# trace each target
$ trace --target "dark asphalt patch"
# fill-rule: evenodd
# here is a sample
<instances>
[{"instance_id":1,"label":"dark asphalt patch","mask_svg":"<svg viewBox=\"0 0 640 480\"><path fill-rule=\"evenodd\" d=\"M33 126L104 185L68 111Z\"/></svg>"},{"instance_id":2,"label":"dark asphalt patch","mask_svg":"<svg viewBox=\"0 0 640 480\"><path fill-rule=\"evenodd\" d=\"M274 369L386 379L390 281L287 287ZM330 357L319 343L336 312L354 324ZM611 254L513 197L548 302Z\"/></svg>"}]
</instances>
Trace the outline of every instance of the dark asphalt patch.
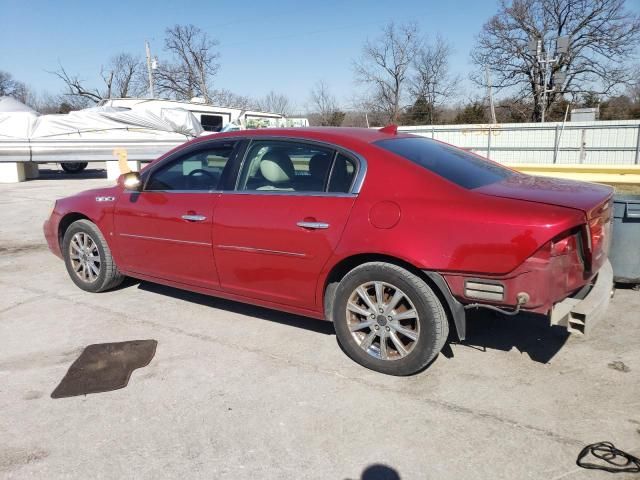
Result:
<instances>
[{"instance_id":1,"label":"dark asphalt patch","mask_svg":"<svg viewBox=\"0 0 640 480\"><path fill-rule=\"evenodd\" d=\"M627 373L632 370L623 362L621 361L614 361L608 364L609 369L610 368L624 373Z\"/></svg>"},{"instance_id":2,"label":"dark asphalt patch","mask_svg":"<svg viewBox=\"0 0 640 480\"><path fill-rule=\"evenodd\" d=\"M8 255L26 253L36 251L44 251L49 249L46 243L39 243L37 244L24 244L8 245L0 246L0 254L6 254Z\"/></svg>"},{"instance_id":3,"label":"dark asphalt patch","mask_svg":"<svg viewBox=\"0 0 640 480\"><path fill-rule=\"evenodd\" d=\"M52 393L51 398L61 398L110 391L123 388L127 385L133 370L147 366L154 357L158 341L152 340L135 340L115 343L94 344L87 346L78 358L71 366L60 383Z\"/></svg>"}]
</instances>

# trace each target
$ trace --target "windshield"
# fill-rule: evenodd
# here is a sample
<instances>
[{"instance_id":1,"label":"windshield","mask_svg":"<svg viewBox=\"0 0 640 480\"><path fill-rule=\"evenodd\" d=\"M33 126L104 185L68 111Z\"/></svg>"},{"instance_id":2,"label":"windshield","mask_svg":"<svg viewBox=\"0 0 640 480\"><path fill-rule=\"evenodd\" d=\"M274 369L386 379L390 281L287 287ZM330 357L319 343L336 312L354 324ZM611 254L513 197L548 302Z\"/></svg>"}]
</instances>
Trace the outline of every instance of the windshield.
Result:
<instances>
[{"instance_id":1,"label":"windshield","mask_svg":"<svg viewBox=\"0 0 640 480\"><path fill-rule=\"evenodd\" d=\"M375 145L405 158L466 189L473 189L500 181L515 174L511 170L460 149L430 139L415 137L400 138L376 141Z\"/></svg>"}]
</instances>

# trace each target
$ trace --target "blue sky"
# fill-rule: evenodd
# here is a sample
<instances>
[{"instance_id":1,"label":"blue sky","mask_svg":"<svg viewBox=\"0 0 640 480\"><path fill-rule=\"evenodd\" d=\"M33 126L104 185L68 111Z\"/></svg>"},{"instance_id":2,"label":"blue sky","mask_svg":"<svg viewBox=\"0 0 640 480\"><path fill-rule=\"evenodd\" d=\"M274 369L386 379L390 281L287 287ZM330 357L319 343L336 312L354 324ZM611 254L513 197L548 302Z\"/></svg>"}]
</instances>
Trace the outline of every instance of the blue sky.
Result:
<instances>
[{"instance_id":1,"label":"blue sky","mask_svg":"<svg viewBox=\"0 0 640 480\"><path fill-rule=\"evenodd\" d=\"M221 69L215 81L215 88L226 88L240 94L258 97L272 90L288 94L301 109L307 103L311 85L322 78L346 107L358 87L354 84L351 63L358 56L365 40L376 36L383 25L392 20L397 22L416 21L424 34L434 37L440 32L456 48L452 60L453 71L466 77L470 69L469 52L482 25L497 9L497 0L401 1L328 0L315 2L291 1L184 1L140 0L101 2L81 1L0 0L0 69L6 70L38 91L58 92L62 87L61 82L46 71L56 69L59 61L71 73L76 73L90 83L98 83L100 66L108 61L109 57L122 51L144 55L144 41L149 39L154 54L162 58L163 31L168 25L193 23L220 41ZM478 91L465 79L461 93L462 98L474 95Z\"/></svg>"}]
</instances>

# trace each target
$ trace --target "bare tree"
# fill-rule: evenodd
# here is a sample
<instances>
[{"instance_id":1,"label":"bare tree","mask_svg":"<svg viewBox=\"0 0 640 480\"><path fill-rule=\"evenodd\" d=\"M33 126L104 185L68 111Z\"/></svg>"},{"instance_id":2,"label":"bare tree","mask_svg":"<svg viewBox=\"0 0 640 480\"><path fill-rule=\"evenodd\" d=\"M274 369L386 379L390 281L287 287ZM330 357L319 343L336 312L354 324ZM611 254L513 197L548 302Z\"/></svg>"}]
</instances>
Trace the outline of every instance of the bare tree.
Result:
<instances>
[{"instance_id":1,"label":"bare tree","mask_svg":"<svg viewBox=\"0 0 640 480\"><path fill-rule=\"evenodd\" d=\"M165 51L172 55L172 59L165 64L161 63L155 74L155 79L158 91L168 96L183 100L189 100L194 97L203 97L207 103L211 101L211 96L209 92L212 86L212 81L219 69L218 59L220 54L216 51L219 41L209 38L206 32L193 25L176 25L165 30Z\"/></svg>"},{"instance_id":2,"label":"bare tree","mask_svg":"<svg viewBox=\"0 0 640 480\"><path fill-rule=\"evenodd\" d=\"M100 75L104 83L102 87L89 87L84 80L77 75L69 74L61 64L57 71L51 72L64 82L66 89L65 95L71 98L83 98L88 99L96 103L103 99L112 98L125 98L142 94L145 89L143 77L144 66L140 58L127 53L121 53L111 58L106 66L100 67Z\"/></svg>"},{"instance_id":3,"label":"bare tree","mask_svg":"<svg viewBox=\"0 0 640 480\"><path fill-rule=\"evenodd\" d=\"M485 85L484 68L490 68L494 76L493 88L515 90L533 97L533 120L540 120L542 116L543 86L548 89L554 85L545 82L544 70L527 47L530 40L537 39L542 40L542 55L556 55L554 39L560 36L570 36L569 53L559 56L559 61L553 64L551 73L566 72L566 78L563 85L556 85L554 91L547 96L547 109L562 96L564 92L578 93L592 91L602 94L608 94L631 79L632 71L623 64L636 54L636 47L640 41L640 16L625 10L625 0L501 0L499 10L483 27L472 55L473 62L480 68L472 78L478 85Z\"/></svg>"},{"instance_id":4,"label":"bare tree","mask_svg":"<svg viewBox=\"0 0 640 480\"><path fill-rule=\"evenodd\" d=\"M414 24L407 24L396 26L393 22L384 27L382 35L373 41L367 40L363 48L362 57L353 63L357 81L370 87L371 105L383 111L390 122L397 123L400 114L404 106L403 102L406 92L406 85L411 64L418 49L419 37L418 27Z\"/></svg>"},{"instance_id":5,"label":"bare tree","mask_svg":"<svg viewBox=\"0 0 640 480\"><path fill-rule=\"evenodd\" d=\"M322 126L340 126L345 117L345 113L341 111L334 95L330 92L329 88L325 82L321 80L314 85L311 91L310 96L312 111L318 122Z\"/></svg>"},{"instance_id":6,"label":"bare tree","mask_svg":"<svg viewBox=\"0 0 640 480\"><path fill-rule=\"evenodd\" d=\"M635 80L631 82L631 85L629 86L628 93L633 102L640 105L640 65L637 65L633 75Z\"/></svg>"},{"instance_id":7,"label":"bare tree","mask_svg":"<svg viewBox=\"0 0 640 480\"><path fill-rule=\"evenodd\" d=\"M419 100L424 104L425 110L421 115L430 125L435 121L436 113L436 108L455 94L457 85L460 81L459 76L450 74L449 58L452 53L452 46L439 35L433 44L426 43L420 46L414 61L415 73L411 80L410 91L416 100L414 104L414 109Z\"/></svg>"},{"instance_id":8,"label":"bare tree","mask_svg":"<svg viewBox=\"0 0 640 480\"><path fill-rule=\"evenodd\" d=\"M108 89L102 91L97 88L89 87L85 86L85 81L78 76L69 74L61 64L58 70L50 72L64 82L66 88L65 95L72 97L80 97L88 99L96 103L104 98L108 98Z\"/></svg>"},{"instance_id":9,"label":"bare tree","mask_svg":"<svg viewBox=\"0 0 640 480\"><path fill-rule=\"evenodd\" d=\"M106 84L105 71L109 73L110 82L108 84L113 97L124 98L143 95L146 90L146 68L140 57L132 55L128 53L120 53L110 59L109 63L102 73Z\"/></svg>"},{"instance_id":10,"label":"bare tree","mask_svg":"<svg viewBox=\"0 0 640 480\"><path fill-rule=\"evenodd\" d=\"M67 113L71 111L86 108L92 104L92 101L85 97L74 96L70 96L63 94L52 94L48 92L44 92L38 95L35 95L29 105L41 114L58 114Z\"/></svg>"},{"instance_id":11,"label":"bare tree","mask_svg":"<svg viewBox=\"0 0 640 480\"><path fill-rule=\"evenodd\" d=\"M283 115L288 115L292 109L292 104L290 100L286 95L270 91L267 95L257 101L257 106L259 110L266 112L277 113Z\"/></svg>"},{"instance_id":12,"label":"bare tree","mask_svg":"<svg viewBox=\"0 0 640 480\"><path fill-rule=\"evenodd\" d=\"M8 72L0 70L0 97L5 96L10 96L25 104L29 103L29 98L31 95L30 89L24 83L13 78L13 76Z\"/></svg>"},{"instance_id":13,"label":"bare tree","mask_svg":"<svg viewBox=\"0 0 640 480\"><path fill-rule=\"evenodd\" d=\"M257 108L255 100L254 100L247 96L237 94L227 89L217 89L210 92L211 102L218 105L226 107L238 108L246 110Z\"/></svg>"}]
</instances>

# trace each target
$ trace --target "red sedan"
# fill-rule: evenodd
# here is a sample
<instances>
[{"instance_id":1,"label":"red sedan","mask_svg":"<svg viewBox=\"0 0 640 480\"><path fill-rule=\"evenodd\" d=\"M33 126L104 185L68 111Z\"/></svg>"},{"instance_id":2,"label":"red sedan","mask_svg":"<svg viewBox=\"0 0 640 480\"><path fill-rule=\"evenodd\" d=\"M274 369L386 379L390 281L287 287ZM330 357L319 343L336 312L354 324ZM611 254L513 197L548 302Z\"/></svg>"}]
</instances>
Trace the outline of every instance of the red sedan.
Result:
<instances>
[{"instance_id":1,"label":"red sedan","mask_svg":"<svg viewBox=\"0 0 640 480\"><path fill-rule=\"evenodd\" d=\"M467 308L490 308L510 315L524 310L547 315L552 322L582 333L605 311L612 288L612 272L607 258L610 235L612 188L600 185L528 176L449 145L421 137L397 133L393 126L379 130L338 128L256 130L216 134L193 140L159 158L141 171L122 175L114 187L87 191L59 200L43 228L51 251L63 259L71 279L82 289L96 293L115 287L127 276L332 321L344 350L359 364L387 374L408 375L423 369L441 351L451 329L464 340Z\"/></svg>"}]
</instances>

